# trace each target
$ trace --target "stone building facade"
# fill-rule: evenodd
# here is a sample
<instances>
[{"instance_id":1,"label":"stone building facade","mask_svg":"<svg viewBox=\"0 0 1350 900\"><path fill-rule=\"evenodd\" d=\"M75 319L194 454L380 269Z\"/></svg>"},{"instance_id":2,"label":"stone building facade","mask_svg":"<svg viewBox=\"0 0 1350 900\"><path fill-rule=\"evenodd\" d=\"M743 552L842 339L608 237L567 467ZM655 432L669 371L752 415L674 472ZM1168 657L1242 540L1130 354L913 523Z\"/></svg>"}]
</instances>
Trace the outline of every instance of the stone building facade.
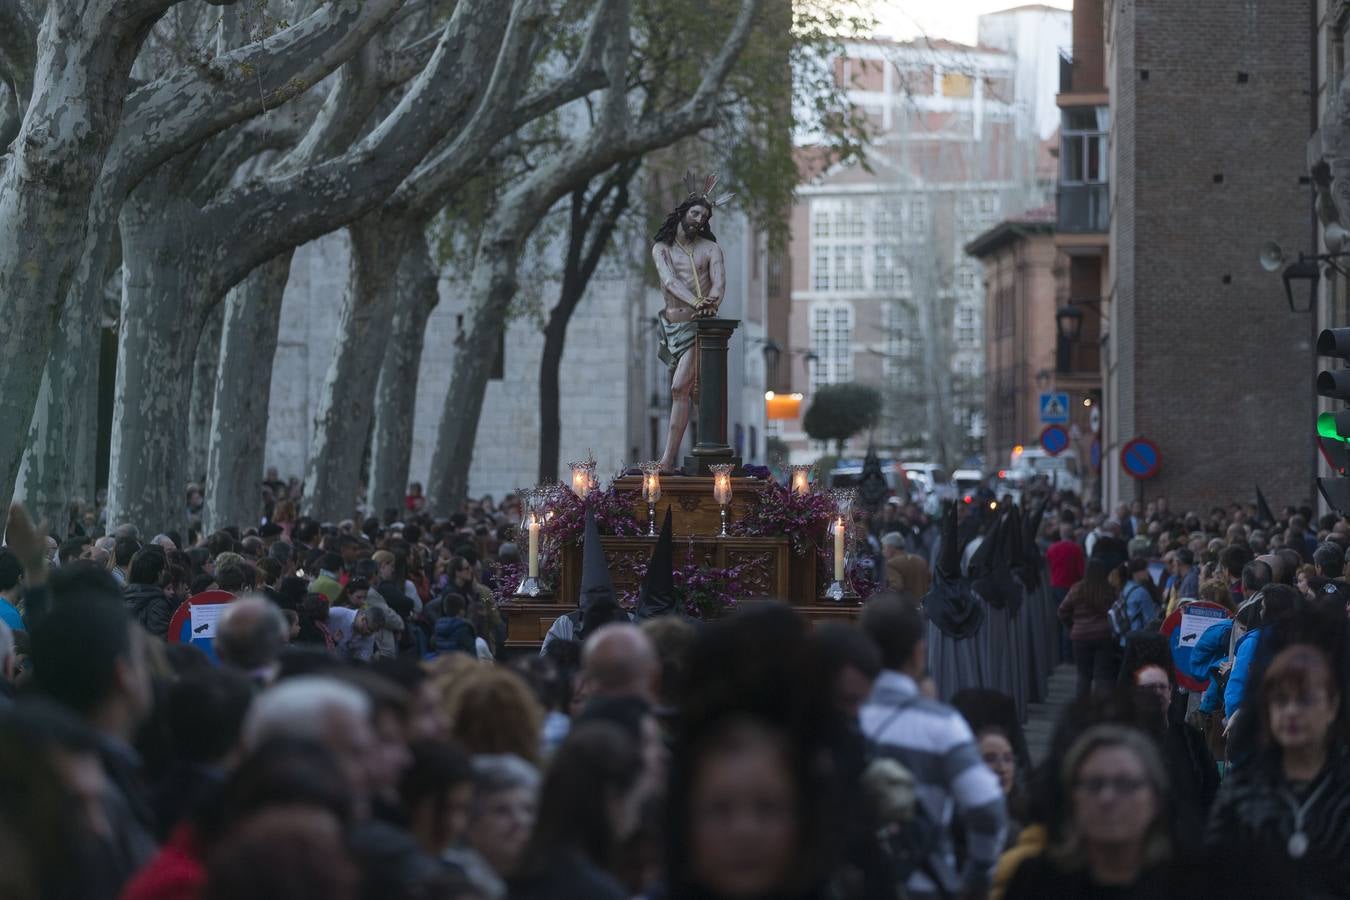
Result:
<instances>
[{"instance_id":1,"label":"stone building facade","mask_svg":"<svg viewBox=\"0 0 1350 900\"><path fill-rule=\"evenodd\" d=\"M570 324L561 371L561 465L593 453L603 479L634 463L658 457L665 440L669 408L669 376L656 356L654 318L662 303L651 271L649 238L636 231L599 269ZM303 476L310 448L314 414L335 341L338 313L347 278L347 238L341 231L303 247L295 256L285 296L271 395L266 459L283 476ZM470 473L470 493L497 497L537 482L539 437L538 380L544 335L537 319L523 315L507 326L501 377L489 382ZM730 437L746 462L761 463L765 457L763 346L769 309L766 242L733 209L717 212L715 230L727 260L728 290L722 313L743 322L733 340L729 363L728 416ZM446 270L440 284L441 301L428 323L417 394L410 478L426 485L439 422L467 303L454 272ZM540 295L547 309L556 298L560 248L550 248L536 269L545 275ZM692 424L685 446L693 446Z\"/></svg>"}]
</instances>

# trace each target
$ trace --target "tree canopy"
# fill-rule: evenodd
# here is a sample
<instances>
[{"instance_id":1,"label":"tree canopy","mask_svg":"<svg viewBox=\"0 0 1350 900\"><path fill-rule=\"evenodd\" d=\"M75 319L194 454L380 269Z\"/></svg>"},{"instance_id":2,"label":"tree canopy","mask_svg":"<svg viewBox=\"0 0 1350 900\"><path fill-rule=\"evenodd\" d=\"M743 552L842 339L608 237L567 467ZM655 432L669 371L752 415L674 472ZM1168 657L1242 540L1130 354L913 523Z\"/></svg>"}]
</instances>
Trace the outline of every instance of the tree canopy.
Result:
<instances>
[{"instance_id":1,"label":"tree canopy","mask_svg":"<svg viewBox=\"0 0 1350 900\"><path fill-rule=\"evenodd\" d=\"M803 420L804 431L814 440L835 441L837 449L842 454L843 442L863 431L874 427L880 415L882 403L881 393L874 387L854 382L822 385L817 389Z\"/></svg>"}]
</instances>

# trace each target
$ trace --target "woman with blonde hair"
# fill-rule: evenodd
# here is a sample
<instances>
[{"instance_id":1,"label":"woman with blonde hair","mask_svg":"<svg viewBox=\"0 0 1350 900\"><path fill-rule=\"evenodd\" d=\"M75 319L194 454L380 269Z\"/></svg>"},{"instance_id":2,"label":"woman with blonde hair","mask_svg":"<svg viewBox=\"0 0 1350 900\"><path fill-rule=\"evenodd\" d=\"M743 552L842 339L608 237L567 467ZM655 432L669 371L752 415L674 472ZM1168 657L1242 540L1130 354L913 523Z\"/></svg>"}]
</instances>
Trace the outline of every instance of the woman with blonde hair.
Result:
<instances>
[{"instance_id":1,"label":"woman with blonde hair","mask_svg":"<svg viewBox=\"0 0 1350 900\"><path fill-rule=\"evenodd\" d=\"M1050 846L1043 855L1025 860L1018 868L1005 895L1006 900L1030 900L1034 898L1157 897L1170 896L1162 869L1173 854L1167 806L1168 778L1155 743L1137 729L1105 723L1088 729L1077 739L1067 753L1061 776L1070 807L1058 841Z\"/></svg>"}]
</instances>

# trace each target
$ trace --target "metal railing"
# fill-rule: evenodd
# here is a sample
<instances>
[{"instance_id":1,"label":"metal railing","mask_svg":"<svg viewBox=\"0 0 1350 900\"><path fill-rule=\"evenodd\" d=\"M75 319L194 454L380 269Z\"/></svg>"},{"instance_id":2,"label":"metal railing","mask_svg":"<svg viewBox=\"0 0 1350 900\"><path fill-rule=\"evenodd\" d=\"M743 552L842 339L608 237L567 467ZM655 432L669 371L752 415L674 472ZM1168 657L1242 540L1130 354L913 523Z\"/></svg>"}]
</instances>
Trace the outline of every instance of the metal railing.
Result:
<instances>
[{"instance_id":1,"label":"metal railing","mask_svg":"<svg viewBox=\"0 0 1350 900\"><path fill-rule=\"evenodd\" d=\"M1109 231L1109 186L1106 182L1074 185L1059 185L1057 195L1057 230L1062 233L1104 233Z\"/></svg>"}]
</instances>

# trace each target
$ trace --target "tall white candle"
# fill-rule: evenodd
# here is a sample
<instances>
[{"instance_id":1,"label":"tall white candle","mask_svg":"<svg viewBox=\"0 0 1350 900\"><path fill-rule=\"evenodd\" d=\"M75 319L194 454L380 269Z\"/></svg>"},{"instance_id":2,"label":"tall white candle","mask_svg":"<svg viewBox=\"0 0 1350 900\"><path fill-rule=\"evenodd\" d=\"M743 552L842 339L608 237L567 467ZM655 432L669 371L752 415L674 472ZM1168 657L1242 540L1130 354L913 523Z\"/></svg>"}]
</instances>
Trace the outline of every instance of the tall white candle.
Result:
<instances>
[{"instance_id":1,"label":"tall white candle","mask_svg":"<svg viewBox=\"0 0 1350 900\"><path fill-rule=\"evenodd\" d=\"M841 583L844 578L844 561L845 557L844 538L845 530L844 521L841 516L837 521L834 528L834 580Z\"/></svg>"},{"instance_id":2,"label":"tall white candle","mask_svg":"<svg viewBox=\"0 0 1350 900\"><path fill-rule=\"evenodd\" d=\"M540 526L537 516L531 513L528 529L528 577L537 579L539 568L538 556L539 548Z\"/></svg>"}]
</instances>

